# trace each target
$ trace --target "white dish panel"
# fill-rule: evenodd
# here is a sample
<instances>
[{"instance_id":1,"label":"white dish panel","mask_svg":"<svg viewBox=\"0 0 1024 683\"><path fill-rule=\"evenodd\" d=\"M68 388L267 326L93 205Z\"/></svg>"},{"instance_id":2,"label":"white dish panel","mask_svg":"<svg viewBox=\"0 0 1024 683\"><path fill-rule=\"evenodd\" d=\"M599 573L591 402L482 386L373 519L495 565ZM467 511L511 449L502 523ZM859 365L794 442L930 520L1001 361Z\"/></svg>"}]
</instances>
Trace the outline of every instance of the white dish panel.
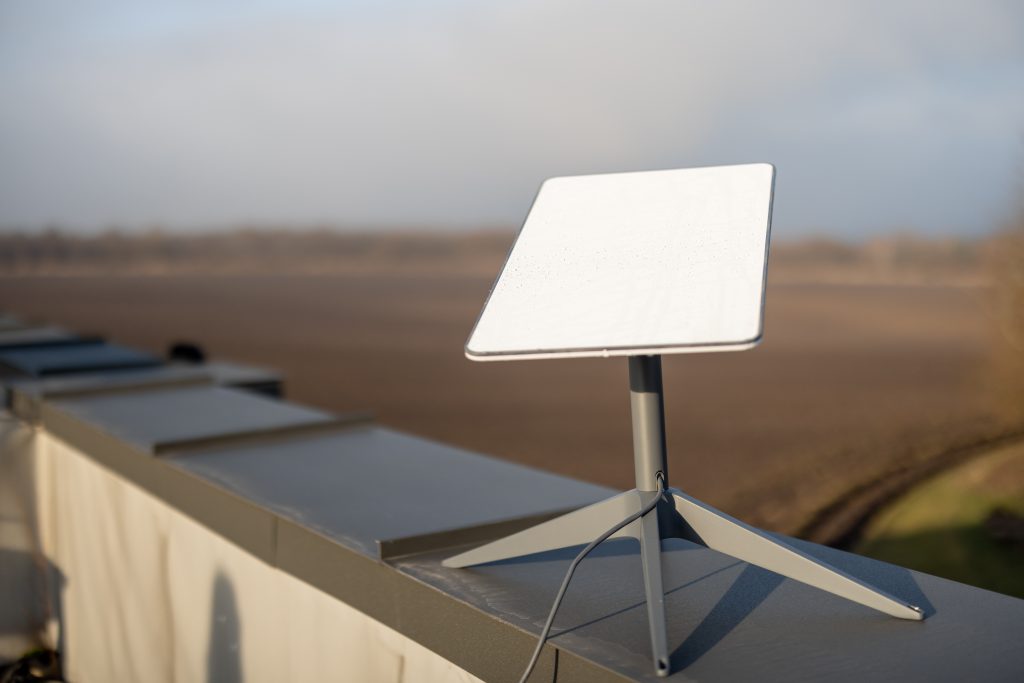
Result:
<instances>
[{"instance_id":1,"label":"white dish panel","mask_svg":"<svg viewBox=\"0 0 1024 683\"><path fill-rule=\"evenodd\" d=\"M764 293L774 174L771 164L744 165L553 178L543 184L466 346L466 355L475 360L653 354L744 349L755 345L762 336Z\"/></svg>"}]
</instances>

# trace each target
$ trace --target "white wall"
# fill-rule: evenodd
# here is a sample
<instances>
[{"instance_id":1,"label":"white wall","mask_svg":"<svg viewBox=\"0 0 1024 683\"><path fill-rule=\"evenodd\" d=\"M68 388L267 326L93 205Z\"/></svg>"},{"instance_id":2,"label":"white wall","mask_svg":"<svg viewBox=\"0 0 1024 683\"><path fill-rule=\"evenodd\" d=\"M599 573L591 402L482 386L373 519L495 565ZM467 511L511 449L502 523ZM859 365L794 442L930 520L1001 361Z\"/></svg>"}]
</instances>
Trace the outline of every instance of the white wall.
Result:
<instances>
[{"instance_id":1,"label":"white wall","mask_svg":"<svg viewBox=\"0 0 1024 683\"><path fill-rule=\"evenodd\" d=\"M43 549L62 577L58 590L61 619L50 638L61 641L67 677L77 683L120 681L214 681L228 683L235 681L475 681L479 680L428 650L330 596L266 564L99 465L56 438L42 434L37 455L38 508Z\"/></svg>"}]
</instances>

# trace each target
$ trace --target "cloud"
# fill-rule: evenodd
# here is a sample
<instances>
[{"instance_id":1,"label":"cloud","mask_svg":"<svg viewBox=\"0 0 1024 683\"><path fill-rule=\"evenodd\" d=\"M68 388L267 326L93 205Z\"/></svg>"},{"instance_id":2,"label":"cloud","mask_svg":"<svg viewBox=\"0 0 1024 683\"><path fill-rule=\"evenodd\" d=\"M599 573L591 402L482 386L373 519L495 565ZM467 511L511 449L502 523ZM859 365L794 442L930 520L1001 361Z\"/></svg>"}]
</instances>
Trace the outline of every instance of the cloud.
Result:
<instances>
[{"instance_id":1,"label":"cloud","mask_svg":"<svg viewBox=\"0 0 1024 683\"><path fill-rule=\"evenodd\" d=\"M49 4L25 1L0 19L0 83L8 103L0 111L0 225L59 223L86 227L159 224L186 227L252 222L464 226L519 223L539 182L550 175L765 160L779 165L776 225L780 235L827 230L850 236L899 227L966 232L987 229L1008 207L1024 147L1024 12L1016 4L993 2L925 3L554 2L353 4L338 8L317 3L187 3L143 11L131 3L106 2L84 19L67 4L45 16Z\"/></svg>"}]
</instances>

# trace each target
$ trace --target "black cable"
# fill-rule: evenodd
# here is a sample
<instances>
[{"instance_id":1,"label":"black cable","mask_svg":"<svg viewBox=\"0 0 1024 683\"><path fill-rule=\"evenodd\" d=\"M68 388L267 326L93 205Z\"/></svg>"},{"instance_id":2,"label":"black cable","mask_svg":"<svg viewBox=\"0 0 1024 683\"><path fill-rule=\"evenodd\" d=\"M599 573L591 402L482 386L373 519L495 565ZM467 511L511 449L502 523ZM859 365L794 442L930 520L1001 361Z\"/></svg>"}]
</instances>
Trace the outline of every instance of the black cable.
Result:
<instances>
[{"instance_id":1,"label":"black cable","mask_svg":"<svg viewBox=\"0 0 1024 683\"><path fill-rule=\"evenodd\" d=\"M621 529L654 510L665 491L663 478L660 473L657 478L658 486L657 495L646 505L640 510L618 523L589 544L577 555L570 565L556 596L546 623L539 637L538 643L527 667L519 682L525 683L535 667L545 643L549 636L558 609L562 601L576 569L583 559L599 545Z\"/></svg>"}]
</instances>

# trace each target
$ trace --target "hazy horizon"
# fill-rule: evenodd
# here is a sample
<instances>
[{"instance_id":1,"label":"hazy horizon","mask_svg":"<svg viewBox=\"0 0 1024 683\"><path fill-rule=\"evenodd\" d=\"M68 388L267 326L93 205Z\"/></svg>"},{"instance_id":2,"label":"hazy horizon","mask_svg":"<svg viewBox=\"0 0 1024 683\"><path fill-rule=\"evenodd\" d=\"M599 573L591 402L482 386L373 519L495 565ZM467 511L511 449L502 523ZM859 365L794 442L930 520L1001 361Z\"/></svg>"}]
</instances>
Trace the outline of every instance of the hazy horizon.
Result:
<instances>
[{"instance_id":1,"label":"hazy horizon","mask_svg":"<svg viewBox=\"0 0 1024 683\"><path fill-rule=\"evenodd\" d=\"M107 230L200 232L248 226L391 230L515 229L520 224L542 179L557 175L768 161L778 166L773 235L782 239L812 236L858 241L892 231L934 236L977 236L998 228L1015 212L1024 177L1024 5L994 0L984 2L698 3L660 2L388 3L329 3L318 0L205 3L194 1L140 5L120 0L42 3L27 0L0 5L0 83L6 98L0 113L0 230L42 230L50 225L87 235Z\"/></svg>"},{"instance_id":2,"label":"hazy horizon","mask_svg":"<svg viewBox=\"0 0 1024 683\"><path fill-rule=\"evenodd\" d=\"M153 224L76 226L69 227L58 224L41 224L28 226L0 225L0 238L40 239L50 235L63 239L101 240L106 238L145 239L155 237L169 240L211 237L227 239L249 235L271 237L285 235L312 237L323 235L345 238L379 237L390 238L456 238L480 236L507 236L511 240L521 227L521 223L505 225L464 225L450 226L423 224L393 224L357 225L244 223L215 225L185 226ZM984 244L1001 238L1007 229L1013 230L1017 223L1009 222L994 226L991 231L972 233L948 233L896 228L869 233L842 234L825 230L778 234L773 226L771 239L773 244L806 245L817 243L858 248L875 244L910 245L916 243L923 245L947 243Z\"/></svg>"}]
</instances>

